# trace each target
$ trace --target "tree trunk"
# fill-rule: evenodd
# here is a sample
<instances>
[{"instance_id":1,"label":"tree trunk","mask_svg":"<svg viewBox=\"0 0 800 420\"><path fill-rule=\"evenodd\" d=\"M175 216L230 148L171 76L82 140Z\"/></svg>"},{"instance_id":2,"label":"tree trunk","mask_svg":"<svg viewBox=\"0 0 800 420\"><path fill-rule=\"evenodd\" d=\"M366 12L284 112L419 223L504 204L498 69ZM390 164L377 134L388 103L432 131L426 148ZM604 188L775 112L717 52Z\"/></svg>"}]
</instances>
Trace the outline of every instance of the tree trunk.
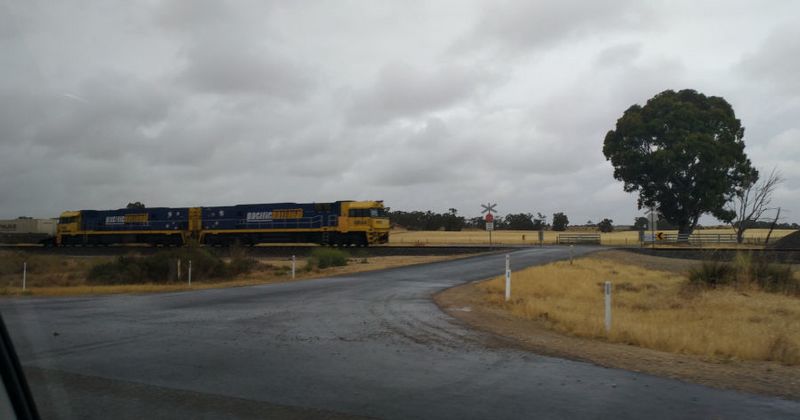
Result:
<instances>
[{"instance_id":1,"label":"tree trunk","mask_svg":"<svg viewBox=\"0 0 800 420\"><path fill-rule=\"evenodd\" d=\"M768 232L768 234L765 240L765 247L768 243L771 235L779 219L780 215L781 208L779 207L775 218L772 223Z\"/></svg>"},{"instance_id":2,"label":"tree trunk","mask_svg":"<svg viewBox=\"0 0 800 420\"><path fill-rule=\"evenodd\" d=\"M688 243L688 237L693 231L694 225L690 223L682 223L678 225L678 235L677 242Z\"/></svg>"},{"instance_id":3,"label":"tree trunk","mask_svg":"<svg viewBox=\"0 0 800 420\"><path fill-rule=\"evenodd\" d=\"M736 230L736 239L738 244L742 244L743 242L743 237L745 229L744 227L744 223L739 222L739 225Z\"/></svg>"},{"instance_id":4,"label":"tree trunk","mask_svg":"<svg viewBox=\"0 0 800 420\"><path fill-rule=\"evenodd\" d=\"M696 227L699 220L699 215L695 215L689 220L678 223L678 237L677 242L688 243L689 241L689 237L693 232Z\"/></svg>"}]
</instances>

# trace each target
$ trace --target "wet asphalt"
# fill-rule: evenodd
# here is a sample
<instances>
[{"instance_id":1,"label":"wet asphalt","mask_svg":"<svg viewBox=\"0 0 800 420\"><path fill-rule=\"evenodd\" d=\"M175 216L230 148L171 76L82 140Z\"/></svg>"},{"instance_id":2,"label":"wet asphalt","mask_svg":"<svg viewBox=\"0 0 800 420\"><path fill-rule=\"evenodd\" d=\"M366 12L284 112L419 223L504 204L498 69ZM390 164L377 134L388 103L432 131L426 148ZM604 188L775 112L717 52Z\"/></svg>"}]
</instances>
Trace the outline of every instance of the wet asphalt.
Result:
<instances>
[{"instance_id":1,"label":"wet asphalt","mask_svg":"<svg viewBox=\"0 0 800 420\"><path fill-rule=\"evenodd\" d=\"M416 418L800 418L800 402L715 389L676 380L539 355L503 345L492 335L472 330L440 311L430 299L433 293L452 286L503 273L504 255L486 255L472 258L324 279L260 286L161 294L63 298L9 298L0 300L0 306L22 362L29 373L34 394L46 418L334 418L360 416L395 419ZM511 268L516 269L567 257L567 249L556 247L513 251ZM578 247L575 254L595 250L590 247Z\"/></svg>"}]
</instances>

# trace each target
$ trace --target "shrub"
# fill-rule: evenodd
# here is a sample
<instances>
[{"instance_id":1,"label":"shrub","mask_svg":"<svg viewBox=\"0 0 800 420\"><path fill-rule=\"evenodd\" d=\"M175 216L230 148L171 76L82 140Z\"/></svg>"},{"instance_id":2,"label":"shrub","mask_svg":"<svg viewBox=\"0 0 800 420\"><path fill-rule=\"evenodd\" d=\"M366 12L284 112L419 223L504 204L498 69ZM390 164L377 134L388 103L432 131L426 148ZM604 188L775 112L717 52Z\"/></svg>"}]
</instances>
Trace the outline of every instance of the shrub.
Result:
<instances>
[{"instance_id":1,"label":"shrub","mask_svg":"<svg viewBox=\"0 0 800 420\"><path fill-rule=\"evenodd\" d=\"M308 263L309 266L315 266L319 268L326 268L334 266L343 266L347 265L349 255L346 251L330 248L316 248L311 253Z\"/></svg>"},{"instance_id":2,"label":"shrub","mask_svg":"<svg viewBox=\"0 0 800 420\"><path fill-rule=\"evenodd\" d=\"M245 274L250 272L258 265L258 261L252 258L246 257L234 257L227 265L227 272L228 276L236 276L241 274Z\"/></svg>"},{"instance_id":3,"label":"shrub","mask_svg":"<svg viewBox=\"0 0 800 420\"><path fill-rule=\"evenodd\" d=\"M705 260L699 266L689 270L689 284L714 288L726 285L734 285L738 287L747 287L754 286L766 292L800 295L800 281L794 277L794 273L789 265L779 264L770 261L766 257L754 255L750 253L738 253L732 263L726 263L715 260Z\"/></svg>"},{"instance_id":4,"label":"shrub","mask_svg":"<svg viewBox=\"0 0 800 420\"><path fill-rule=\"evenodd\" d=\"M18 252L4 252L0 251L3 254L0 254L0 275L4 275L21 273L22 271L23 264L26 260L26 255Z\"/></svg>"},{"instance_id":5,"label":"shrub","mask_svg":"<svg viewBox=\"0 0 800 420\"><path fill-rule=\"evenodd\" d=\"M235 255L228 264L205 248L195 247L188 247L144 256L121 256L113 261L96 265L88 273L87 280L88 284L131 284L154 283L168 283L177 279L177 260L181 259L183 271L181 281L187 278L189 260L192 262L192 273L193 279L228 279L251 271L259 262L244 255Z\"/></svg>"},{"instance_id":6,"label":"shrub","mask_svg":"<svg viewBox=\"0 0 800 420\"><path fill-rule=\"evenodd\" d=\"M751 281L756 283L763 291L775 293L783 293L796 295L800 295L800 282L794 278L793 272L790 266L766 262L764 259L759 259L751 266L749 275Z\"/></svg>"},{"instance_id":7,"label":"shrub","mask_svg":"<svg viewBox=\"0 0 800 420\"><path fill-rule=\"evenodd\" d=\"M690 268L689 273L689 284L714 288L732 283L735 279L736 272L731 265L715 260L704 260L699 266Z\"/></svg>"},{"instance_id":8,"label":"shrub","mask_svg":"<svg viewBox=\"0 0 800 420\"><path fill-rule=\"evenodd\" d=\"M141 265L137 263L137 257L120 256L115 261L99 264L91 268L87 276L87 283L92 284L107 284L111 285L122 284L135 284L147 282L149 279L145 278Z\"/></svg>"}]
</instances>

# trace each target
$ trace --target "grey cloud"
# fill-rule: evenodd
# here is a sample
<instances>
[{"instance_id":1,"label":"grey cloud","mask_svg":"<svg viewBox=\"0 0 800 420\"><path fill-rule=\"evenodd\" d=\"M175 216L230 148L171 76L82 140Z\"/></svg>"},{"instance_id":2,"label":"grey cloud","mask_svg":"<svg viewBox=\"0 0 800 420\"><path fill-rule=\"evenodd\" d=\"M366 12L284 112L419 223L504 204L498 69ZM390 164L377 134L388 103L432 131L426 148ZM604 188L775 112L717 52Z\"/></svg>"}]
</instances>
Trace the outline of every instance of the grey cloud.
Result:
<instances>
[{"instance_id":1,"label":"grey cloud","mask_svg":"<svg viewBox=\"0 0 800 420\"><path fill-rule=\"evenodd\" d=\"M502 49L521 50L533 50L550 46L576 38L603 35L627 29L642 29L654 26L653 14L647 4L633 0L597 1L564 0L555 2L534 2L496 1L485 7L480 18L472 32L455 44L454 49L463 51L490 46L497 46Z\"/></svg>"},{"instance_id":2,"label":"grey cloud","mask_svg":"<svg viewBox=\"0 0 800 420\"><path fill-rule=\"evenodd\" d=\"M406 63L394 62L383 65L375 82L369 89L357 93L348 112L348 119L352 122L378 124L397 118L418 116L426 112L442 109L459 101L468 98L488 80L488 76L477 69L459 65L447 65L428 70L417 68Z\"/></svg>"},{"instance_id":3,"label":"grey cloud","mask_svg":"<svg viewBox=\"0 0 800 420\"><path fill-rule=\"evenodd\" d=\"M32 1L6 5L13 12L0 19L0 217L53 216L63 209L116 207L137 199L153 205L206 205L251 202L384 198L391 208L445 210L453 206L466 215L475 215L484 200L500 201L501 211L565 211L576 221L606 217L628 223L636 213L634 194L625 194L601 152L603 136L627 107L665 89L690 87L729 98L748 127L748 151L758 166L778 165L790 179L780 194L785 209L800 206L792 194L798 190L796 87L793 31L771 28L775 12L755 6L729 9L717 17L696 16L694 6L676 7L632 1L544 3L380 4L354 7L339 3L172 1L148 5L101 7L102 2L79 9L68 4ZM776 33L732 70L717 65L739 60L702 41L690 47L675 40L701 39L711 25L719 32ZM760 18L750 19L756 7Z\"/></svg>"},{"instance_id":4,"label":"grey cloud","mask_svg":"<svg viewBox=\"0 0 800 420\"><path fill-rule=\"evenodd\" d=\"M122 154L129 150L135 150L142 139L140 129L166 118L170 105L170 100L163 91L152 84L140 81L135 78L111 73L96 76L84 82L78 93L44 92L37 97L37 107L43 111L29 117L38 119L34 122L28 121L33 127L31 140L50 149L55 153L66 154L81 154L97 159L109 159ZM72 99L69 94L82 99L78 100Z\"/></svg>"},{"instance_id":5,"label":"grey cloud","mask_svg":"<svg viewBox=\"0 0 800 420\"><path fill-rule=\"evenodd\" d=\"M296 63L294 59L284 54L264 48L248 48L233 40L226 40L228 42L198 43L190 48L186 54L186 66L177 77L191 88L201 92L220 94L265 94L287 99L300 99L308 93L313 84L313 79L307 74L306 67Z\"/></svg>"},{"instance_id":6,"label":"grey cloud","mask_svg":"<svg viewBox=\"0 0 800 420\"><path fill-rule=\"evenodd\" d=\"M234 3L211 1L191 2L171 1L165 3L156 13L155 22L167 33L176 36L180 41L179 59L184 62L176 77L179 82L198 92L225 95L264 95L293 100L301 99L308 93L315 83L312 65L299 56L288 44L288 40L277 31L272 31L270 23L276 19L272 2L251 2L245 7Z\"/></svg>"},{"instance_id":7,"label":"grey cloud","mask_svg":"<svg viewBox=\"0 0 800 420\"><path fill-rule=\"evenodd\" d=\"M635 59L641 55L642 49L642 45L639 43L625 43L606 48L599 53L595 59L595 66L601 67L628 66Z\"/></svg>"},{"instance_id":8,"label":"grey cloud","mask_svg":"<svg viewBox=\"0 0 800 420\"><path fill-rule=\"evenodd\" d=\"M781 95L796 95L800 94L800 57L800 29L795 25L785 26L777 29L763 42L758 50L746 55L736 67L747 77L761 84L772 86L775 92Z\"/></svg>"},{"instance_id":9,"label":"grey cloud","mask_svg":"<svg viewBox=\"0 0 800 420\"><path fill-rule=\"evenodd\" d=\"M591 150L585 146L585 140L602 141L607 131L613 128L616 121L629 106L635 103L643 104L652 96L666 89L683 89L687 81L685 65L677 60L660 60L650 63L639 65L627 59L615 59L616 64L612 70L603 61L621 54L625 57L632 57L636 48L617 50L613 47L601 52L595 60L595 65L580 74L577 81L564 90L559 90L553 95L539 102L532 110L541 129L548 134L571 139L571 143L583 150Z\"/></svg>"},{"instance_id":10,"label":"grey cloud","mask_svg":"<svg viewBox=\"0 0 800 420\"><path fill-rule=\"evenodd\" d=\"M458 159L458 141L449 130L445 122L436 118L430 118L419 127L381 133L369 130L376 137L386 136L392 139L380 142L381 147L370 147L366 145L356 150L368 150L365 157L350 168L345 177L359 178L362 174L366 175L362 181L370 185L388 187L409 186L444 183L455 180L460 169L452 163Z\"/></svg>"}]
</instances>

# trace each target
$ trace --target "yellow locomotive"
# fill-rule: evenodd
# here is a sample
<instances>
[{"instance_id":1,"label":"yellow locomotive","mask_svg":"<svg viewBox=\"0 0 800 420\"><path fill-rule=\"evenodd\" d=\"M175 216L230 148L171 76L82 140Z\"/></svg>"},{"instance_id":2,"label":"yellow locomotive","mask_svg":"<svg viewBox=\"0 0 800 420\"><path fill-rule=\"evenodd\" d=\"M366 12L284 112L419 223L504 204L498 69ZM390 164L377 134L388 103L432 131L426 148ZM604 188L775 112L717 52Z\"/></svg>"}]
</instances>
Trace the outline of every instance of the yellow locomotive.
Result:
<instances>
[{"instance_id":1,"label":"yellow locomotive","mask_svg":"<svg viewBox=\"0 0 800 420\"><path fill-rule=\"evenodd\" d=\"M84 245L106 245L130 243L177 246L186 244L193 240L206 245L253 245L261 243L313 243L338 246L365 246L388 243L390 223L382 201L337 201L326 203L281 203L207 207L163 207L68 211L61 213L54 243L59 246Z\"/></svg>"}]
</instances>

